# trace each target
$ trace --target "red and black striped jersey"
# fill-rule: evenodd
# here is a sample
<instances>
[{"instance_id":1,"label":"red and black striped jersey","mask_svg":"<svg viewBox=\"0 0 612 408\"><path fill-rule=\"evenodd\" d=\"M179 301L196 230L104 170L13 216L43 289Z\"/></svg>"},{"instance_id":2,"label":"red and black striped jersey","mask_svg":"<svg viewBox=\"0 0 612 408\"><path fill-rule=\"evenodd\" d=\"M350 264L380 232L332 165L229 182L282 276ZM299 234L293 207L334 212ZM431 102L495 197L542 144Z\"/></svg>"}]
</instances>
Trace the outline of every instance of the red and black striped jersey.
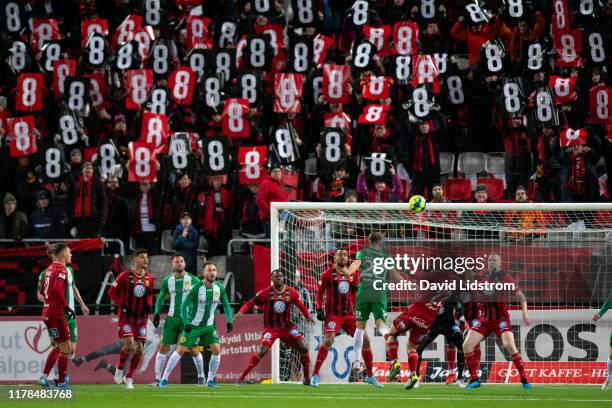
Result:
<instances>
[{"instance_id":1,"label":"red and black striped jersey","mask_svg":"<svg viewBox=\"0 0 612 408\"><path fill-rule=\"evenodd\" d=\"M291 321L291 309L292 305L296 306L305 318L310 319L311 317L310 313L302 301L296 289L286 285L281 291L276 291L273 286L265 288L260 291L250 300L241 307L240 312L245 313L255 305L260 306L262 305L264 310L264 327L271 329L289 329L295 326Z\"/></svg>"},{"instance_id":2,"label":"red and black striped jersey","mask_svg":"<svg viewBox=\"0 0 612 408\"><path fill-rule=\"evenodd\" d=\"M501 302L499 301L486 301L486 298L493 299L507 298L508 293L502 293L494 292L490 294L485 294L485 298L480 307L481 313L481 318L492 321L496 321L504 319L509 319L508 304L506 301ZM485 279L490 282L507 283L513 283L518 292L518 283L510 273L506 271L499 271L494 273L489 274Z\"/></svg>"},{"instance_id":3,"label":"red and black striped jersey","mask_svg":"<svg viewBox=\"0 0 612 408\"><path fill-rule=\"evenodd\" d=\"M110 298L120 307L119 316L119 321L128 323L139 326L147 323L148 314L152 306L153 285L154 281L153 276L147 271L143 274L139 276L131 269L121 273L111 287L108 293ZM126 313L120 310L125 305Z\"/></svg>"},{"instance_id":4,"label":"red and black striped jersey","mask_svg":"<svg viewBox=\"0 0 612 408\"><path fill-rule=\"evenodd\" d=\"M358 274L348 275L336 271L335 267L332 267L322 273L317 290L316 303L317 311L323 307L323 299L325 296L325 315L343 316L354 315L354 309L355 301L358 285Z\"/></svg>"}]
</instances>

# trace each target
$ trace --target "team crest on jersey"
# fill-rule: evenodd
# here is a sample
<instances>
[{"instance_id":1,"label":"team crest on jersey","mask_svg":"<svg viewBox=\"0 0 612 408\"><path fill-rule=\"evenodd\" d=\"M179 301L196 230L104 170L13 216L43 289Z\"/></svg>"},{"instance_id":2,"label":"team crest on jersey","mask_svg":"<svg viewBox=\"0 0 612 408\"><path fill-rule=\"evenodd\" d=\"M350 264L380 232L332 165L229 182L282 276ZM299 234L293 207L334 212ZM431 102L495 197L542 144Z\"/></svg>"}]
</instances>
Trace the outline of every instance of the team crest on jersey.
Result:
<instances>
[{"instance_id":1,"label":"team crest on jersey","mask_svg":"<svg viewBox=\"0 0 612 408\"><path fill-rule=\"evenodd\" d=\"M272 335L270 332L266 332L263 336L263 339L267 340L271 339Z\"/></svg>"},{"instance_id":2,"label":"team crest on jersey","mask_svg":"<svg viewBox=\"0 0 612 408\"><path fill-rule=\"evenodd\" d=\"M276 300L273 307L275 312L281 314L279 313L283 313L286 309L286 305L285 302L281 300Z\"/></svg>"},{"instance_id":3,"label":"team crest on jersey","mask_svg":"<svg viewBox=\"0 0 612 408\"><path fill-rule=\"evenodd\" d=\"M473 321L472 319L472 327L478 327L480 326L480 322L478 320L474 319Z\"/></svg>"},{"instance_id":4,"label":"team crest on jersey","mask_svg":"<svg viewBox=\"0 0 612 408\"><path fill-rule=\"evenodd\" d=\"M507 323L505 321L501 321L499 324L499 328L502 329L508 328L507 327Z\"/></svg>"},{"instance_id":5,"label":"team crest on jersey","mask_svg":"<svg viewBox=\"0 0 612 408\"><path fill-rule=\"evenodd\" d=\"M144 285L140 284L139 284L135 286L133 290L133 294L134 296L139 298L144 296L146 292L146 289Z\"/></svg>"},{"instance_id":6,"label":"team crest on jersey","mask_svg":"<svg viewBox=\"0 0 612 408\"><path fill-rule=\"evenodd\" d=\"M345 294L349 292L350 288L350 284L346 281L342 280L344 281L342 281L338 283L338 290L341 294Z\"/></svg>"},{"instance_id":7,"label":"team crest on jersey","mask_svg":"<svg viewBox=\"0 0 612 408\"><path fill-rule=\"evenodd\" d=\"M398 325L400 330L404 330L406 329L406 325L404 321L400 321Z\"/></svg>"},{"instance_id":8,"label":"team crest on jersey","mask_svg":"<svg viewBox=\"0 0 612 408\"><path fill-rule=\"evenodd\" d=\"M336 322L334 321L329 321L327 324L328 329L332 329L332 330L336 328Z\"/></svg>"},{"instance_id":9,"label":"team crest on jersey","mask_svg":"<svg viewBox=\"0 0 612 408\"><path fill-rule=\"evenodd\" d=\"M294 328L289 331L291 332L289 332L292 337L297 337L299 335L299 331L296 329Z\"/></svg>"},{"instance_id":10,"label":"team crest on jersey","mask_svg":"<svg viewBox=\"0 0 612 408\"><path fill-rule=\"evenodd\" d=\"M146 328L144 327L140 327L139 330L139 336L142 337L146 337Z\"/></svg>"},{"instance_id":11,"label":"team crest on jersey","mask_svg":"<svg viewBox=\"0 0 612 408\"><path fill-rule=\"evenodd\" d=\"M127 324L123 326L123 332L125 333L129 333L131 332L131 328L130 325Z\"/></svg>"}]
</instances>

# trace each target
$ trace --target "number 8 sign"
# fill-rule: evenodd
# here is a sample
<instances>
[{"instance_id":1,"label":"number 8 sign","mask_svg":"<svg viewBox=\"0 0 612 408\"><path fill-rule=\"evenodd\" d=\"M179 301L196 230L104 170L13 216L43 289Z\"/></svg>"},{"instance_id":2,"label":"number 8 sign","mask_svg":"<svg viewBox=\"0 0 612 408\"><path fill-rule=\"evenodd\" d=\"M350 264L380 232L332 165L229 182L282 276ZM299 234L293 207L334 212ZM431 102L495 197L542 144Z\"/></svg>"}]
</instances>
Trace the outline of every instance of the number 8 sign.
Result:
<instances>
[{"instance_id":1,"label":"number 8 sign","mask_svg":"<svg viewBox=\"0 0 612 408\"><path fill-rule=\"evenodd\" d=\"M142 142L130 142L128 146L129 155L128 162L128 182L154 181L153 182L157 180L157 165L156 154L153 146Z\"/></svg>"},{"instance_id":2,"label":"number 8 sign","mask_svg":"<svg viewBox=\"0 0 612 408\"><path fill-rule=\"evenodd\" d=\"M252 147L239 147L238 156L240 166L239 175L239 184L260 184L265 176L264 165L266 162L266 146L254 146Z\"/></svg>"},{"instance_id":3,"label":"number 8 sign","mask_svg":"<svg viewBox=\"0 0 612 408\"><path fill-rule=\"evenodd\" d=\"M17 157L30 155L36 153L38 150L35 137L33 133L35 127L34 116L25 116L23 117L7 119L8 131L11 136L11 139L9 147L11 157Z\"/></svg>"}]
</instances>

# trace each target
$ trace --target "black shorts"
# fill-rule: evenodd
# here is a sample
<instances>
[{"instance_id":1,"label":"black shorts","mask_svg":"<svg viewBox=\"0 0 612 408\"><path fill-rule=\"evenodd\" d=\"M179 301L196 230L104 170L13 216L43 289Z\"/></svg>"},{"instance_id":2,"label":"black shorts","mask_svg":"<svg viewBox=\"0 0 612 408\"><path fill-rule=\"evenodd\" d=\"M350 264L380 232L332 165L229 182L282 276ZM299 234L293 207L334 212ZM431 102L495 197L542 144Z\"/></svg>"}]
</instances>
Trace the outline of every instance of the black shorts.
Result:
<instances>
[{"instance_id":1,"label":"black shorts","mask_svg":"<svg viewBox=\"0 0 612 408\"><path fill-rule=\"evenodd\" d=\"M461 335L461 330L460 328L453 319L446 319L442 320L436 320L424 337L423 341L431 342L436 339L439 335L445 336L447 342L450 343L452 336L457 334Z\"/></svg>"}]
</instances>

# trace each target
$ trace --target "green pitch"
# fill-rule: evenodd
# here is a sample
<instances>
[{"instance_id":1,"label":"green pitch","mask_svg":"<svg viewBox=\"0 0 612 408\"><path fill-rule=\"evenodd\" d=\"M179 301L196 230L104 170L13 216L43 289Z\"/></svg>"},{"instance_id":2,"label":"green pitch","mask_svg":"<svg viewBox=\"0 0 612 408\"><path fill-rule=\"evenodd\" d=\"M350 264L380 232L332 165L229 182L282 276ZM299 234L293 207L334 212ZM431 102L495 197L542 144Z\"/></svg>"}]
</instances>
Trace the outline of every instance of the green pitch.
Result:
<instances>
[{"instance_id":1,"label":"green pitch","mask_svg":"<svg viewBox=\"0 0 612 408\"><path fill-rule=\"evenodd\" d=\"M128 391L121 385L76 385L72 387L76 397L70 402L22 401L12 404L8 398L8 390L26 387L10 386L0 386L0 404L4 406L27 407L55 407L111 408L195 407L249 408L254 407L274 408L373 407L400 407L417 406L421 408L435 407L462 408L484 407L488 408L567 407L612 407L612 391L604 392L597 386L577 386L537 385L531 390L524 390L518 385L483 385L480 389L472 390L460 389L456 386L432 385L422 385L417 389L406 391L402 386L394 384L378 390L366 384L344 385L323 385L316 389L299 385L245 385L239 386L222 384L216 390L189 385L172 385L164 389L150 387L146 385L135 385L135 390Z\"/></svg>"}]
</instances>

